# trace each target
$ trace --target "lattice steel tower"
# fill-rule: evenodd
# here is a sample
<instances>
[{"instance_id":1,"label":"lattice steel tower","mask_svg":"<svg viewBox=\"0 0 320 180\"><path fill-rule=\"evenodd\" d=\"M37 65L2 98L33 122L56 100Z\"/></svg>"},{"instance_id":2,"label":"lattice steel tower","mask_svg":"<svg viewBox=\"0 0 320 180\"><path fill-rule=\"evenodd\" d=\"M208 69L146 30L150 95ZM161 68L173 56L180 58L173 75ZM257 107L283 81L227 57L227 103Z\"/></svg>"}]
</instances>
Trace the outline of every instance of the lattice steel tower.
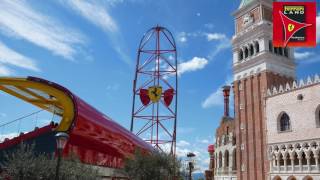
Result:
<instances>
[{"instance_id":1,"label":"lattice steel tower","mask_svg":"<svg viewBox=\"0 0 320 180\"><path fill-rule=\"evenodd\" d=\"M137 60L133 90L133 103L132 110L131 131L146 141L152 144L156 148L162 151L175 155L176 147L177 106L177 87L178 83L177 62L177 54L175 41L170 31L163 27L157 26L146 32L140 42L137 56Z\"/></svg>"}]
</instances>

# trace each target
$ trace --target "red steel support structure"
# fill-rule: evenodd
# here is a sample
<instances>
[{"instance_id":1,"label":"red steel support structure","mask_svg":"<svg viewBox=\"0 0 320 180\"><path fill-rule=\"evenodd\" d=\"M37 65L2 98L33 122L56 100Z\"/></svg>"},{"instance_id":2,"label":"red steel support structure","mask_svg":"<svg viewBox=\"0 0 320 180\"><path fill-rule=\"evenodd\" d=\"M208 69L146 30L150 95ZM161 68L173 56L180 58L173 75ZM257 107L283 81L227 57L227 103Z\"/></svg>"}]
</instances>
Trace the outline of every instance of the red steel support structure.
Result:
<instances>
[{"instance_id":1,"label":"red steel support structure","mask_svg":"<svg viewBox=\"0 0 320 180\"><path fill-rule=\"evenodd\" d=\"M140 42L137 56L137 60L133 90L132 120L131 121L131 131L148 142L157 149L175 155L176 147L177 106L177 92L178 80L176 43L170 31L164 27L156 26L146 32Z\"/></svg>"}]
</instances>

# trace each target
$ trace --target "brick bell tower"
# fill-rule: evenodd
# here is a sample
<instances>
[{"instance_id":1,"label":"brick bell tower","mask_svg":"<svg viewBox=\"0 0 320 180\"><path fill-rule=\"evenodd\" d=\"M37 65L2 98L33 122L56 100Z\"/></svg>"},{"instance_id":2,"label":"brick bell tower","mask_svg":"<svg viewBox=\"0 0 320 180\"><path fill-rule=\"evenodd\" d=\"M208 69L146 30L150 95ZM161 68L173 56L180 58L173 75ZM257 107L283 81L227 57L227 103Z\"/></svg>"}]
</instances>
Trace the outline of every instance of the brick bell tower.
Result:
<instances>
[{"instance_id":1,"label":"brick bell tower","mask_svg":"<svg viewBox=\"0 0 320 180\"><path fill-rule=\"evenodd\" d=\"M268 88L291 81L295 78L295 64L293 54L293 49L274 47L272 45L272 4L273 0L242 0L240 6L233 15L235 18L235 34L232 39L233 51L234 98L235 106L235 117L237 157L237 180L267 180L269 167L266 144L266 132L265 107L265 95Z\"/></svg>"}]
</instances>

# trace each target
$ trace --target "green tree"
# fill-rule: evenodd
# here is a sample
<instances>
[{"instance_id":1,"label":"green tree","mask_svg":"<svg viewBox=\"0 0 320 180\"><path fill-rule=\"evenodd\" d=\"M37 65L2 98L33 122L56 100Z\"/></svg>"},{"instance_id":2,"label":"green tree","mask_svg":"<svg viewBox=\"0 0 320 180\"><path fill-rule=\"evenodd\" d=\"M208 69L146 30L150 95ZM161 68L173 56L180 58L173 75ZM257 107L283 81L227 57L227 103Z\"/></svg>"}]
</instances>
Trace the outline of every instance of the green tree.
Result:
<instances>
[{"instance_id":1,"label":"green tree","mask_svg":"<svg viewBox=\"0 0 320 180\"><path fill-rule=\"evenodd\" d=\"M36 154L34 151L34 145L29 145L21 144L17 149L9 153L5 153L5 160L1 167L5 171L0 175L0 179L6 179L6 177L16 180L53 180L55 177L55 170L57 162L53 155L43 154ZM96 180L99 175L98 170L90 166L84 164L80 162L78 158L75 158L75 156L72 156L66 159L62 159L60 169L60 173L59 180Z\"/></svg>"},{"instance_id":2,"label":"green tree","mask_svg":"<svg viewBox=\"0 0 320 180\"><path fill-rule=\"evenodd\" d=\"M126 159L125 164L123 171L130 179L135 180L173 180L175 176L177 177L179 173L180 166L180 162L175 158L165 153L160 152L144 153L139 150L136 150L136 151L133 158L130 158ZM180 178L175 178L178 179Z\"/></svg>"}]
</instances>

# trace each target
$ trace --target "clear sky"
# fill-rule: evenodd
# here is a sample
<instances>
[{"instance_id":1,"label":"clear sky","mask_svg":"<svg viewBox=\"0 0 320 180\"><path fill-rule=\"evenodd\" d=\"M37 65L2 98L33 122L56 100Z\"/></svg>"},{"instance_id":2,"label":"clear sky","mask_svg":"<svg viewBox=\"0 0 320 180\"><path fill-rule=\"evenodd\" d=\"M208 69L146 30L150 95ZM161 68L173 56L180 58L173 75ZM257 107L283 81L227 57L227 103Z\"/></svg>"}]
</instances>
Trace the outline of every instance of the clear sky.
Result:
<instances>
[{"instance_id":1,"label":"clear sky","mask_svg":"<svg viewBox=\"0 0 320 180\"><path fill-rule=\"evenodd\" d=\"M132 89L138 44L144 33L150 28L158 24L167 27L173 34L177 42L178 58L181 69L179 81L178 134L178 154L184 156L190 151L195 152L198 158L198 166L203 170L208 167L209 158L206 147L214 142L214 132L219 124L223 111L223 100L220 88L227 83L232 82L232 59L230 39L234 33L234 22L232 14L239 6L240 1L202 0L109 0L102 1L94 0L83 1L71 0L64 1L52 0L43 1L33 0L24 1L2 0L0 5L0 76L37 76L60 84L66 87L93 106L114 119L118 123L129 129L131 116L132 96ZM305 78L316 73L320 73L320 64L319 47L315 48L300 48L295 50L298 78ZM25 104L1 93L0 98L0 124L35 111L34 107ZM52 119L47 115L35 117L40 125ZM5 133L11 133L18 128L19 124L8 129ZM317 24L319 28L320 16Z\"/></svg>"}]
</instances>

